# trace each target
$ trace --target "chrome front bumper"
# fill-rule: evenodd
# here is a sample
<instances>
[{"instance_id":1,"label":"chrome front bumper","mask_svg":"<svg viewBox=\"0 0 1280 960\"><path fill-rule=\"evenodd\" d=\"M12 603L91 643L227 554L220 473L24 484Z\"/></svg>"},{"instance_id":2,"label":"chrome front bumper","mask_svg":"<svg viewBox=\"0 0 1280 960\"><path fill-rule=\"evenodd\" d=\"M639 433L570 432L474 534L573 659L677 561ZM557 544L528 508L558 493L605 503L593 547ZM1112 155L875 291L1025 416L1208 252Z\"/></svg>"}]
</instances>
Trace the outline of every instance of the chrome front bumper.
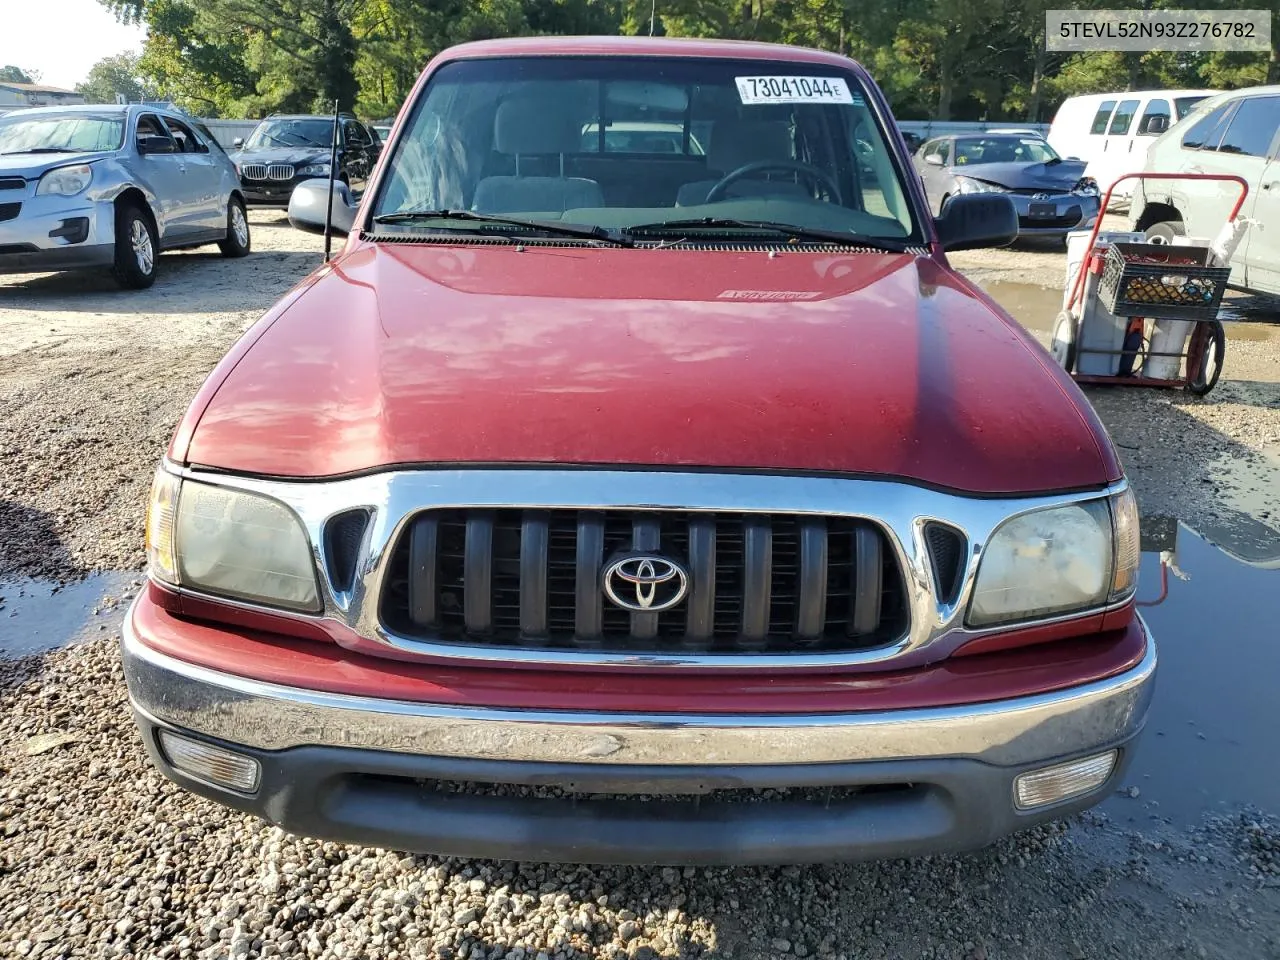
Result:
<instances>
[{"instance_id":1,"label":"chrome front bumper","mask_svg":"<svg viewBox=\"0 0 1280 960\"><path fill-rule=\"evenodd\" d=\"M837 715L596 714L469 708L331 694L255 681L185 663L145 646L126 625L122 648L132 705L146 719L267 752L321 746L495 761L665 766L811 764L964 757L999 766L1019 766L1122 742L1140 730L1153 689L1157 653L1150 638L1144 659L1130 671L1106 680L1042 695L974 705Z\"/></svg>"},{"instance_id":2,"label":"chrome front bumper","mask_svg":"<svg viewBox=\"0 0 1280 960\"><path fill-rule=\"evenodd\" d=\"M970 706L833 715L777 716L644 715L475 709L335 695L250 680L186 663L150 649L126 626L122 654L133 707L149 756L161 772L188 789L306 836L422 853L517 860L655 864L797 863L913 856L979 848L1017 830L1090 807L1121 782L1152 696L1157 655L1151 640L1139 665L1113 678L1049 694ZM1118 752L1110 777L1090 792L1027 812L1014 805L1014 779L1025 772L1110 751ZM252 794L222 788L174 767L160 740L164 730L254 759L261 778ZM762 791L781 791L782 798L755 803Z\"/></svg>"}]
</instances>

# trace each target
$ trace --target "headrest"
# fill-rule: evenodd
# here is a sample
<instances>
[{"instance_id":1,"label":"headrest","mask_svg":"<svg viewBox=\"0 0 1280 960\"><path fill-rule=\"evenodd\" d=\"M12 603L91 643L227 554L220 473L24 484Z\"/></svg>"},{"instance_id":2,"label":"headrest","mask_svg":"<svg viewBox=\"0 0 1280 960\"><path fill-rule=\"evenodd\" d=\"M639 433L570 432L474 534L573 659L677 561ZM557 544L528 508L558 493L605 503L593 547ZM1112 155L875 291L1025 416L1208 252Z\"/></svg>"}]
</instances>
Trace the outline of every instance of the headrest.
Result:
<instances>
[{"instance_id":1,"label":"headrest","mask_svg":"<svg viewBox=\"0 0 1280 960\"><path fill-rule=\"evenodd\" d=\"M501 102L495 114L494 145L496 151L506 155L556 154L576 152L580 149L582 124L572 115L558 111L554 103L542 98L515 97Z\"/></svg>"},{"instance_id":2,"label":"headrest","mask_svg":"<svg viewBox=\"0 0 1280 960\"><path fill-rule=\"evenodd\" d=\"M792 144L787 124L777 121L748 121L733 119L723 119L714 124L708 149L708 167L726 174L750 162L765 160L792 160Z\"/></svg>"}]
</instances>

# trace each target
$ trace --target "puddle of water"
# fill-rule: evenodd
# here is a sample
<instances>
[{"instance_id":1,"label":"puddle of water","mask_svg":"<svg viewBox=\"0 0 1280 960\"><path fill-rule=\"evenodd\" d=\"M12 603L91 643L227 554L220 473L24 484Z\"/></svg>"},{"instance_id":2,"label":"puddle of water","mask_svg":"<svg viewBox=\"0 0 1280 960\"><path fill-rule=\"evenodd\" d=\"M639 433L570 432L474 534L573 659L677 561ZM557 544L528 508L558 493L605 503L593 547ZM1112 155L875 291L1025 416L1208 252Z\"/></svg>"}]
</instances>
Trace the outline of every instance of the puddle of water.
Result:
<instances>
[{"instance_id":1,"label":"puddle of water","mask_svg":"<svg viewBox=\"0 0 1280 960\"><path fill-rule=\"evenodd\" d=\"M71 584L58 584L52 581L27 579L0 582L0 659L14 659L59 648L99 631L99 627L112 630L123 620L127 598L137 592L138 573L108 572L91 576Z\"/></svg>"},{"instance_id":2,"label":"puddle of water","mask_svg":"<svg viewBox=\"0 0 1280 960\"><path fill-rule=\"evenodd\" d=\"M1139 600L1156 600L1161 590L1160 549L1188 579L1183 580L1170 569L1166 599L1142 610L1158 646L1160 658L1155 696L1146 728L1124 785L1139 787L1138 799L1122 795L1108 799L1103 806L1116 818L1141 823L1158 816L1186 826L1198 822L1204 814L1229 812L1245 804L1280 813L1280 767L1275 762L1275 733L1280 727L1280 699L1275 692L1280 671L1280 547L1270 557L1248 563L1234 557L1191 530L1172 521L1144 520L1144 549Z\"/></svg>"},{"instance_id":3,"label":"puddle of water","mask_svg":"<svg viewBox=\"0 0 1280 960\"><path fill-rule=\"evenodd\" d=\"M1053 324L1062 307L1063 289L1006 281L990 281L979 284L990 295L1023 326L1044 340L1051 335ZM1274 300L1244 296L1233 296L1225 300L1220 315L1225 324L1226 338L1261 342L1280 342L1280 299Z\"/></svg>"},{"instance_id":4,"label":"puddle of water","mask_svg":"<svg viewBox=\"0 0 1280 960\"><path fill-rule=\"evenodd\" d=\"M982 288L1022 325L1033 333L1051 335L1054 322L1062 308L1063 290L1038 285L1003 281L993 281L980 284Z\"/></svg>"}]
</instances>

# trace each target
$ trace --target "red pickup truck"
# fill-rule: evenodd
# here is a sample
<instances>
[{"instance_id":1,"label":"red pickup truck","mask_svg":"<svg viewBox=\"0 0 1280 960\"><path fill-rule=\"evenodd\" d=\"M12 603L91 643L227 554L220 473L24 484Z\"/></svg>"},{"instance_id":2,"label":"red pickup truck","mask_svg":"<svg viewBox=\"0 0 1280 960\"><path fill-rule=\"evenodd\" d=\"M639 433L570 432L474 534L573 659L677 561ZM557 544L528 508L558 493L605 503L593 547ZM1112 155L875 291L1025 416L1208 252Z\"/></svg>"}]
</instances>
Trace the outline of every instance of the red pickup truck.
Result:
<instances>
[{"instance_id":1,"label":"red pickup truck","mask_svg":"<svg viewBox=\"0 0 1280 960\"><path fill-rule=\"evenodd\" d=\"M460 45L430 63L402 115L338 256L304 280L242 338L198 392L157 474L147 520L150 583L127 617L122 654L133 707L153 763L182 786L301 834L405 850L514 859L693 864L851 859L965 849L1098 802L1124 774L1152 694L1157 653L1133 603L1139 554L1136 505L1107 435L1075 384L1006 313L947 264L946 249L1009 243L1018 228L1010 201L994 194L957 196L933 219L882 94L861 66L835 54L767 45L658 39L533 38Z\"/></svg>"}]
</instances>

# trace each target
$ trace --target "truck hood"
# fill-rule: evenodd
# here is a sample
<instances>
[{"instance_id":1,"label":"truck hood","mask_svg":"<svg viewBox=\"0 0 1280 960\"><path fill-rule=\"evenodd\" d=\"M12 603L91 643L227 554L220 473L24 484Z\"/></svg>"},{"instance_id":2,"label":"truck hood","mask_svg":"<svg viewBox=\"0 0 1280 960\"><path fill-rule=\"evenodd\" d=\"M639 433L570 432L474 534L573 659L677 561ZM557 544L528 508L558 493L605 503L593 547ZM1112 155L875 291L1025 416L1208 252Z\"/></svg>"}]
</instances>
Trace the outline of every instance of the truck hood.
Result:
<instances>
[{"instance_id":1,"label":"truck hood","mask_svg":"<svg viewBox=\"0 0 1280 960\"><path fill-rule=\"evenodd\" d=\"M1084 397L1039 345L984 295L934 260L913 254L692 251L559 246L371 244L354 241L347 254L322 269L247 334L206 383L170 448L175 460L233 471L281 477L335 476L402 464L590 464L822 472L899 477L963 492L1013 494L1096 487L1121 477L1111 444Z\"/></svg>"},{"instance_id":2,"label":"truck hood","mask_svg":"<svg viewBox=\"0 0 1280 960\"><path fill-rule=\"evenodd\" d=\"M87 163L110 155L110 152L78 152L76 153L16 153L0 155L0 176L10 177L17 176L29 180L35 180L52 168Z\"/></svg>"}]
</instances>

